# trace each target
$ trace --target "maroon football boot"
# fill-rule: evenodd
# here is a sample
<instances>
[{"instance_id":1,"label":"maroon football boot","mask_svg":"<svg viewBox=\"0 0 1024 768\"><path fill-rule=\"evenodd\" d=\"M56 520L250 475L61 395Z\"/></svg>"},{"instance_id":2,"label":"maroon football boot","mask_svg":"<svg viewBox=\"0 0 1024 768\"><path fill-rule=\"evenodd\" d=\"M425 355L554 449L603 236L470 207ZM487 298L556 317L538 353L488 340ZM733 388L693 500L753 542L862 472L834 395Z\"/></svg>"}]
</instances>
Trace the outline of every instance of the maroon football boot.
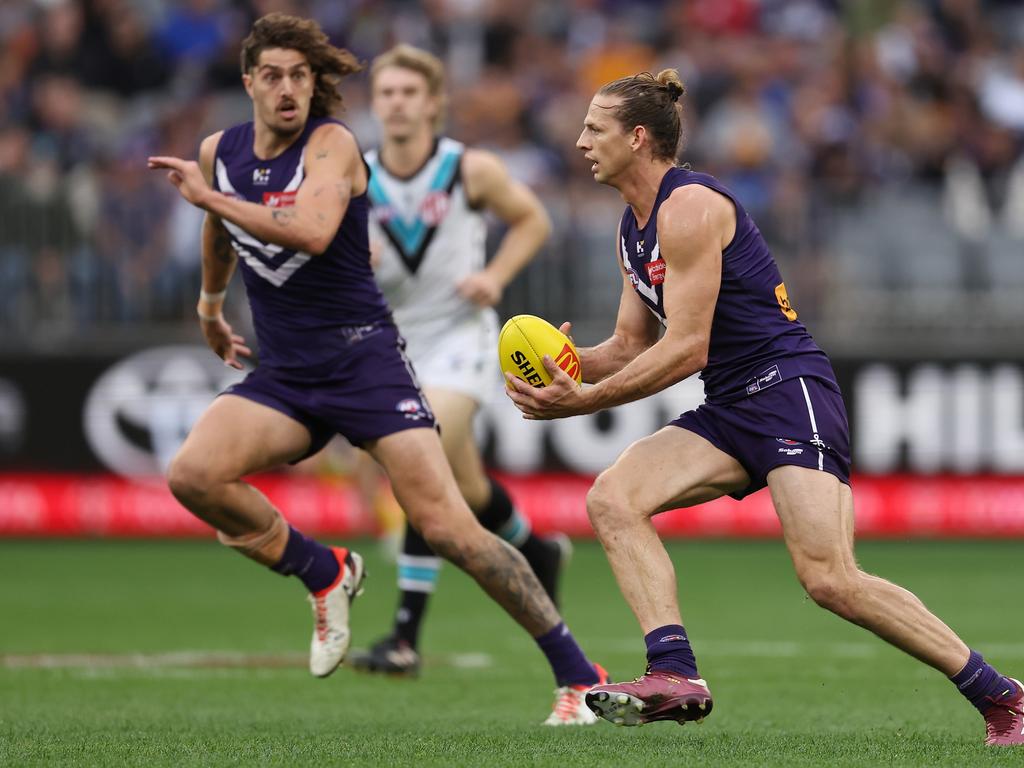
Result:
<instances>
[{"instance_id":1,"label":"maroon football boot","mask_svg":"<svg viewBox=\"0 0 1024 768\"><path fill-rule=\"evenodd\" d=\"M999 746L1015 746L1024 745L1024 685L1019 681L1012 678L1006 678L1016 685L1016 690L1008 689L999 697L992 699L993 703L983 714L986 724L986 745Z\"/></svg>"},{"instance_id":2,"label":"maroon football boot","mask_svg":"<svg viewBox=\"0 0 1024 768\"><path fill-rule=\"evenodd\" d=\"M661 720L669 720L684 724L689 721L699 722L712 711L713 701L705 681L699 678L689 679L666 671L652 670L631 682L614 684L599 684L591 688L586 695L586 704L597 715L617 725L633 726Z\"/></svg>"}]
</instances>

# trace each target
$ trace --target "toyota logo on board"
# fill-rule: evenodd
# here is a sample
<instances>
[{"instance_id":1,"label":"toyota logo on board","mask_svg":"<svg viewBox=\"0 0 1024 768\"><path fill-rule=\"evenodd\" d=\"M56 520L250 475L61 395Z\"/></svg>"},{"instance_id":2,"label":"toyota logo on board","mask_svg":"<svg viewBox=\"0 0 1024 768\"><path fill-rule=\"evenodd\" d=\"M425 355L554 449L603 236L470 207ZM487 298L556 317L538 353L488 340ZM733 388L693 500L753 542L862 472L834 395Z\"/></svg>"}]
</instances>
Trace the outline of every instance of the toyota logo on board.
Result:
<instances>
[{"instance_id":1,"label":"toyota logo on board","mask_svg":"<svg viewBox=\"0 0 1024 768\"><path fill-rule=\"evenodd\" d=\"M194 423L219 392L244 377L244 373L227 368L206 346L176 345L145 350L119 361L101 375L90 390L84 406L83 425L87 441L98 458L111 470L122 475L136 477L162 474Z\"/></svg>"}]
</instances>

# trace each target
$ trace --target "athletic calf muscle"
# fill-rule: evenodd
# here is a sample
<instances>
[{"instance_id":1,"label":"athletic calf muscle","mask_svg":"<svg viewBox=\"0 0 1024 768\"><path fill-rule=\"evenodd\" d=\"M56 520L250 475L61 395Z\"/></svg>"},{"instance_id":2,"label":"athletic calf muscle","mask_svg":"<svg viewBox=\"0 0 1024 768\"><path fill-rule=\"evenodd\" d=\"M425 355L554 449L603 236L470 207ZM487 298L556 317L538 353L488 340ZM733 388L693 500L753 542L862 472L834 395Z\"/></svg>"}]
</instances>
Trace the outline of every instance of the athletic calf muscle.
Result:
<instances>
[{"instance_id":1,"label":"athletic calf muscle","mask_svg":"<svg viewBox=\"0 0 1024 768\"><path fill-rule=\"evenodd\" d=\"M479 539L480 545L474 545L449 538L432 538L427 540L434 551L472 576L485 591L534 637L538 637L556 626L560 621L559 614L520 552L490 533L484 533Z\"/></svg>"}]
</instances>

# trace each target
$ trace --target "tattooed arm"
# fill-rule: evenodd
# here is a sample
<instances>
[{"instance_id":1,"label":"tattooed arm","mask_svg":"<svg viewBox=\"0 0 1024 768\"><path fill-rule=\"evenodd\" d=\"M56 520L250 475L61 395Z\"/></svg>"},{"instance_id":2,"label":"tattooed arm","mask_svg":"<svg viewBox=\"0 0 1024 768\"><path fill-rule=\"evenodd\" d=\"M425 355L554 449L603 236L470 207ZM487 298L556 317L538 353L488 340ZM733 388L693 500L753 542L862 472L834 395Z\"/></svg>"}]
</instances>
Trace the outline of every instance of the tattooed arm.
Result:
<instances>
[{"instance_id":1,"label":"tattooed arm","mask_svg":"<svg viewBox=\"0 0 1024 768\"><path fill-rule=\"evenodd\" d=\"M221 294L226 290L236 265L237 257L222 221L215 214L207 213L204 221L202 233L202 290L204 294ZM201 298L198 310L200 314L208 316L218 314L224 299L216 300Z\"/></svg>"},{"instance_id":2,"label":"tattooed arm","mask_svg":"<svg viewBox=\"0 0 1024 768\"><path fill-rule=\"evenodd\" d=\"M237 257L223 222L215 213L207 212L202 229L202 289L197 307L201 328L208 345L227 365L239 369L243 368L237 356L250 356L251 352L242 337L234 333L222 314L225 293L236 265ZM199 167L207 184L211 183L216 150L222 131L207 138L200 147Z\"/></svg>"},{"instance_id":3,"label":"tattooed arm","mask_svg":"<svg viewBox=\"0 0 1024 768\"><path fill-rule=\"evenodd\" d=\"M305 149L305 178L297 193L293 207L274 208L230 197L212 189L199 164L172 157L151 157L148 164L152 168L165 168L170 171L169 178L186 200L214 215L237 225L258 239L284 247L313 254L323 253L334 237L340 225L354 189L358 195L366 186L366 173L355 139L349 131L339 124L332 123L319 126L311 135Z\"/></svg>"},{"instance_id":4,"label":"tattooed arm","mask_svg":"<svg viewBox=\"0 0 1024 768\"><path fill-rule=\"evenodd\" d=\"M202 290L204 294L222 294L226 289L235 268L237 257L230 243L230 239L221 219L215 214L208 212L205 217L202 232ZM218 132L205 139L200 146L199 159L199 166L205 181L212 184L214 158L218 144L223 132ZM210 317L220 314L223 300L205 299L201 296L197 310L200 316Z\"/></svg>"}]
</instances>

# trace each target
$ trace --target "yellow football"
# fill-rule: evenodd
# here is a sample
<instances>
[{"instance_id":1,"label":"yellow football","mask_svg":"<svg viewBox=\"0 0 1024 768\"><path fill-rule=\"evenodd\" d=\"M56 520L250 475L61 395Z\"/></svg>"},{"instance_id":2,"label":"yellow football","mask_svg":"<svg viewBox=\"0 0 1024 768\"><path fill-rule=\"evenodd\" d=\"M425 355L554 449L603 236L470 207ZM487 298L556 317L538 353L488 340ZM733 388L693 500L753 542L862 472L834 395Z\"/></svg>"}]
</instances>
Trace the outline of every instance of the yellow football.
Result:
<instances>
[{"instance_id":1,"label":"yellow football","mask_svg":"<svg viewBox=\"0 0 1024 768\"><path fill-rule=\"evenodd\" d=\"M503 372L510 373L535 387L545 387L552 380L542 362L543 355L549 355L557 365L580 384L582 380L581 366L575 346L569 338L554 326L537 316L523 314L512 317L504 325L499 336L499 348L500 366Z\"/></svg>"}]
</instances>

